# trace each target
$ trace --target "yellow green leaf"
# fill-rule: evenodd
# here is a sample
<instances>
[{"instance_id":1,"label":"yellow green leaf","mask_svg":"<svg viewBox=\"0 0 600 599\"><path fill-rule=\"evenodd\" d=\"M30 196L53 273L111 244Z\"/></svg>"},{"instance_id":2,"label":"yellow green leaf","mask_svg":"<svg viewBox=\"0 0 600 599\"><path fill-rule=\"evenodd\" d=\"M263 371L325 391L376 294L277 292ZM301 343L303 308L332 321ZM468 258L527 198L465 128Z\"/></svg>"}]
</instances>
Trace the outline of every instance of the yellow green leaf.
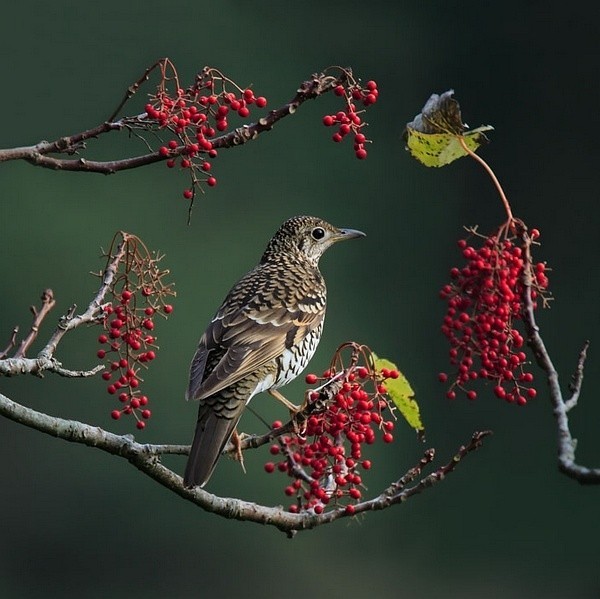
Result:
<instances>
[{"instance_id":1,"label":"yellow green leaf","mask_svg":"<svg viewBox=\"0 0 600 599\"><path fill-rule=\"evenodd\" d=\"M490 125L476 128L461 135L442 133L424 133L407 126L407 148L412 156L428 167L442 167L468 154L459 142L461 136L465 144L473 152L480 146L488 140L483 131L494 130Z\"/></svg>"},{"instance_id":2,"label":"yellow green leaf","mask_svg":"<svg viewBox=\"0 0 600 599\"><path fill-rule=\"evenodd\" d=\"M439 95L433 93L423 107L421 113L417 114L413 120L407 124L404 135L408 149L411 155L428 167L439 167L447 165L455 160L468 154L460 140L473 152L481 145L489 141L484 132L494 129L488 124L469 131L467 125L462 120L460 105L454 97L454 90L449 90Z\"/></svg>"},{"instance_id":3,"label":"yellow green leaf","mask_svg":"<svg viewBox=\"0 0 600 599\"><path fill-rule=\"evenodd\" d=\"M386 380L384 384L387 390L388 395L407 422L421 437L424 432L424 427L421 420L419 407L414 398L415 394L410 384L394 363L384 358L380 358L373 354L375 368L378 370L385 368L389 370L395 370L400 373L399 377L395 379L390 378Z\"/></svg>"}]
</instances>

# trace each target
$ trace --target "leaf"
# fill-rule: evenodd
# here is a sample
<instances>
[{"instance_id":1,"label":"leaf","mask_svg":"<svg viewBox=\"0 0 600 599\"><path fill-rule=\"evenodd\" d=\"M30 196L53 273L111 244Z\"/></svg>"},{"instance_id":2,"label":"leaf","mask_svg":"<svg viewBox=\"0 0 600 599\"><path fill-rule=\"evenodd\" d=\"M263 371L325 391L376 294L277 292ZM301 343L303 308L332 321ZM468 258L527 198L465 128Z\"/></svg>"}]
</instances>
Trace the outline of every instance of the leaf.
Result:
<instances>
[{"instance_id":1,"label":"leaf","mask_svg":"<svg viewBox=\"0 0 600 599\"><path fill-rule=\"evenodd\" d=\"M461 138L470 150L475 151L481 144L490 142L484 132L494 129L489 125L484 125L467 132L468 127L462 120L460 106L457 100L453 98L454 91L450 90L440 95L432 94L424 106L421 113L415 116L414 120L407 124L404 136L411 155L428 167L439 167L447 165L455 160L468 154L460 142Z\"/></svg>"},{"instance_id":2,"label":"leaf","mask_svg":"<svg viewBox=\"0 0 600 599\"><path fill-rule=\"evenodd\" d=\"M394 363L384 358L380 358L373 354L375 368L379 370L386 368L389 370L395 370L400 373L397 379L388 378L385 382L387 393L406 421L417 433L422 439L424 436L424 427L421 420L419 407L414 398L415 394L410 384Z\"/></svg>"}]
</instances>

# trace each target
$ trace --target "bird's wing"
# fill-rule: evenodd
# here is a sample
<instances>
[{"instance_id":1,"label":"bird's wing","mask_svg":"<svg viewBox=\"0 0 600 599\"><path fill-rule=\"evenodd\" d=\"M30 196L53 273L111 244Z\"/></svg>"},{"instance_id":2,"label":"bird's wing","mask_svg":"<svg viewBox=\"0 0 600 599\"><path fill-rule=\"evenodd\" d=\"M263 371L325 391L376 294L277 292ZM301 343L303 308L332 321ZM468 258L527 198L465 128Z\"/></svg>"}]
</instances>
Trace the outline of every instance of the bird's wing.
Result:
<instances>
[{"instance_id":1,"label":"bird's wing","mask_svg":"<svg viewBox=\"0 0 600 599\"><path fill-rule=\"evenodd\" d=\"M288 348L300 343L309 333L320 325L324 317L324 303L317 298L308 297L292 306L286 306L280 301L268 307L256 296L237 311L226 313L219 311L203 335L190 369L190 380L187 397L193 399L203 399L238 381L283 353ZM216 362L206 377L204 376L207 365Z\"/></svg>"}]
</instances>

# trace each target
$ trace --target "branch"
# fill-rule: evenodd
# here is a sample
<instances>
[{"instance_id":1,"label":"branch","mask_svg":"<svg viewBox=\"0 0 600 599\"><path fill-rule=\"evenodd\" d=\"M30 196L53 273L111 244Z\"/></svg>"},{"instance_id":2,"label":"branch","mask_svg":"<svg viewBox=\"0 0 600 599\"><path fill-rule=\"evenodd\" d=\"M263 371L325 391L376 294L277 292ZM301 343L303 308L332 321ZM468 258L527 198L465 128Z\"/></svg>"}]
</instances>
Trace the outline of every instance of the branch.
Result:
<instances>
[{"instance_id":1,"label":"branch","mask_svg":"<svg viewBox=\"0 0 600 599\"><path fill-rule=\"evenodd\" d=\"M223 517L273 526L291 536L297 531L311 529L351 515L342 507L319 515L311 513L293 514L280 507L270 507L234 498L219 497L200 488L188 489L184 487L182 477L159 462L159 454L187 454L190 447L175 445L149 445L136 442L131 435L117 435L96 427L77 421L51 416L21 405L0 393L0 414L16 422L57 438L99 449L113 455L126 459L136 468L177 495L207 511ZM461 447L451 461L423 479L411 488L405 486L421 474L421 470L433 460L433 450L429 450L419 464L377 498L356 505L355 513L385 508L404 501L443 480L446 474L450 473L467 454L479 448L484 437L490 435L489 431L475 433L467 445Z\"/></svg>"},{"instance_id":2,"label":"branch","mask_svg":"<svg viewBox=\"0 0 600 599\"><path fill-rule=\"evenodd\" d=\"M559 470L569 477L574 479L583 484L600 484L600 468L590 468L577 464L575 456L576 440L571 436L568 413L577 404L583 380L584 366L590 341L586 341L580 353L575 373L572 378L571 388L572 396L565 400L559 383L559 376L541 336L534 314L534 304L532 296L532 272L526 272L524 283L525 288L523 321L528 335L527 343L532 350L539 366L546 374L553 411L557 424L558 464ZM530 247L531 243L530 237L525 237L526 263L532 264Z\"/></svg>"},{"instance_id":3,"label":"branch","mask_svg":"<svg viewBox=\"0 0 600 599\"><path fill-rule=\"evenodd\" d=\"M164 161L168 158L156 152L118 160L104 161L87 160L83 158L69 159L53 157L48 154L65 154L72 155L85 148L85 141L113 131L117 131L126 128L130 130L139 128L151 130L153 124L147 117L146 113L117 120L112 120L125 103L148 77L149 73L160 63L156 63L132 86L128 90L124 99L108 121L88 130L73 135L62 137L52 142L42 141L34 145L8 149L0 149L0 162L12 160L24 160L35 166L57 170L110 174L151 164ZM316 74L301 84L295 96L288 102L254 123L240 127L228 133L212 139L212 147L216 149L236 147L256 138L262 133L271 130L278 121L287 116L293 114L303 103L326 93L343 83L351 76L351 70L345 69L336 77L324 73ZM170 157L183 154L186 146L181 146L171 152Z\"/></svg>"},{"instance_id":4,"label":"branch","mask_svg":"<svg viewBox=\"0 0 600 599\"><path fill-rule=\"evenodd\" d=\"M56 303L51 289L47 289L42 292L41 301L42 299L42 305L39 310L33 306L31 306L31 310L34 316L33 322L31 326L29 334L22 340L19 349L14 353L14 358L20 358L24 357L27 351L37 336L41 325L45 317L52 309Z\"/></svg>"},{"instance_id":5,"label":"branch","mask_svg":"<svg viewBox=\"0 0 600 599\"><path fill-rule=\"evenodd\" d=\"M53 293L49 288L42 295L42 307L39 311L33 307L34 319L30 333L22 342L18 351L10 358L0 358L0 375L9 376L28 374L43 376L43 372L51 372L64 377L73 378L90 377L102 370L105 366L99 365L89 370L72 370L64 368L60 362L54 358L57 347L64 335L69 331L84 324L97 322L98 318L103 316L102 307L106 295L115 278L119 264L125 254L128 237L127 233L121 233L122 241L117 247L114 254L109 257L109 261L102 277L102 282L98 291L83 314L75 315L76 305L72 306L66 315L62 316L53 334L45 346L38 354L36 358L25 358L25 353L37 336L40 323L55 304ZM14 346L14 339L10 339Z\"/></svg>"}]
</instances>

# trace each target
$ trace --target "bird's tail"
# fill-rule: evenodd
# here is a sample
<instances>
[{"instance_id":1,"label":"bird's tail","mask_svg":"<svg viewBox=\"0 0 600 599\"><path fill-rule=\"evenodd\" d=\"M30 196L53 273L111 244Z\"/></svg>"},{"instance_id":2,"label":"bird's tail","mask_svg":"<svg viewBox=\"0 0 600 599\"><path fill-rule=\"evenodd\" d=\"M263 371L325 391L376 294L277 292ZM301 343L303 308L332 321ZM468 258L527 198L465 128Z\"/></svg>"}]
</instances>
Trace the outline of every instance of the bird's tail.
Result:
<instances>
[{"instance_id":1,"label":"bird's tail","mask_svg":"<svg viewBox=\"0 0 600 599\"><path fill-rule=\"evenodd\" d=\"M241 417L245 402L240 402L239 410L225 412L227 417L215 411L212 406L200 404L197 423L191 448L184 475L184 486L189 487L198 486L203 487L209 479L225 446Z\"/></svg>"}]
</instances>

